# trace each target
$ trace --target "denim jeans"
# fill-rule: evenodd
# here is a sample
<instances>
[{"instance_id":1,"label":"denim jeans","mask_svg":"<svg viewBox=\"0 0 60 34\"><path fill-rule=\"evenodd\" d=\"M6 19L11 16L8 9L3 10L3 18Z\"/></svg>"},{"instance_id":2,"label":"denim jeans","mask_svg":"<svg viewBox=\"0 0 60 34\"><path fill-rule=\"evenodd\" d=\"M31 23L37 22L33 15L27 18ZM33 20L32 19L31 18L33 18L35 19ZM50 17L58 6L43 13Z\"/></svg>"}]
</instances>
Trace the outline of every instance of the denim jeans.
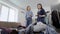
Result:
<instances>
[{"instance_id":1,"label":"denim jeans","mask_svg":"<svg viewBox=\"0 0 60 34\"><path fill-rule=\"evenodd\" d=\"M45 33L41 31L40 34L44 34Z\"/></svg>"},{"instance_id":2,"label":"denim jeans","mask_svg":"<svg viewBox=\"0 0 60 34\"><path fill-rule=\"evenodd\" d=\"M25 32L25 29L21 29L23 30L19 30L18 34L25 34L26 30Z\"/></svg>"},{"instance_id":3,"label":"denim jeans","mask_svg":"<svg viewBox=\"0 0 60 34\"><path fill-rule=\"evenodd\" d=\"M26 18L27 23L26 26L28 27L32 22L32 18L28 17L30 18Z\"/></svg>"}]
</instances>

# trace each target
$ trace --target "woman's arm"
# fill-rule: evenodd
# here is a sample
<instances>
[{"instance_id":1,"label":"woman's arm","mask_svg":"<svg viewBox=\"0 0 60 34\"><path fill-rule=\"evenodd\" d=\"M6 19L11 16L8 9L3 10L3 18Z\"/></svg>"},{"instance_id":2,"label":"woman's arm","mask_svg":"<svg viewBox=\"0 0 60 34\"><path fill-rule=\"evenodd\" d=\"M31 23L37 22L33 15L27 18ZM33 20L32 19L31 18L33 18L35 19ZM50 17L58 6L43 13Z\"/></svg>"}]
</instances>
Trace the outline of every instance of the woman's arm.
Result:
<instances>
[{"instance_id":1,"label":"woman's arm","mask_svg":"<svg viewBox=\"0 0 60 34\"><path fill-rule=\"evenodd\" d=\"M39 17L45 17L45 15L39 15Z\"/></svg>"},{"instance_id":2,"label":"woman's arm","mask_svg":"<svg viewBox=\"0 0 60 34\"><path fill-rule=\"evenodd\" d=\"M21 13L26 14L26 11L21 11Z\"/></svg>"},{"instance_id":3,"label":"woman's arm","mask_svg":"<svg viewBox=\"0 0 60 34\"><path fill-rule=\"evenodd\" d=\"M33 13L32 11L30 16L33 17Z\"/></svg>"},{"instance_id":4,"label":"woman's arm","mask_svg":"<svg viewBox=\"0 0 60 34\"><path fill-rule=\"evenodd\" d=\"M21 11L21 13L25 13L25 11Z\"/></svg>"},{"instance_id":5,"label":"woman's arm","mask_svg":"<svg viewBox=\"0 0 60 34\"><path fill-rule=\"evenodd\" d=\"M22 9L21 12L22 13L26 13L26 10L24 8L20 8Z\"/></svg>"}]
</instances>

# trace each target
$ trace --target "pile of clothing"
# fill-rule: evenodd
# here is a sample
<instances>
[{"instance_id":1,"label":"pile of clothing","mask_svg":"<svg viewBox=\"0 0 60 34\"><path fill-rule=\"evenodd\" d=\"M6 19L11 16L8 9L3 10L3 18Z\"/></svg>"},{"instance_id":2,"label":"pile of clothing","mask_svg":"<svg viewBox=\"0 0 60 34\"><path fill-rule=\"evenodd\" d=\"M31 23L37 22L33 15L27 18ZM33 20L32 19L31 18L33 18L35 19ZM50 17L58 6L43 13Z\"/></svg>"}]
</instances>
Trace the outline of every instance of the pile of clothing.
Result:
<instances>
[{"instance_id":1,"label":"pile of clothing","mask_svg":"<svg viewBox=\"0 0 60 34\"><path fill-rule=\"evenodd\" d=\"M36 22L38 23L33 23L29 25L26 29L23 29L19 30L19 34L23 34L21 33L26 34L34 34L34 32L39 32L40 34L58 34L55 30L55 29L48 25L44 24L41 22ZM41 33L41 32L42 32L43 33Z\"/></svg>"}]
</instances>

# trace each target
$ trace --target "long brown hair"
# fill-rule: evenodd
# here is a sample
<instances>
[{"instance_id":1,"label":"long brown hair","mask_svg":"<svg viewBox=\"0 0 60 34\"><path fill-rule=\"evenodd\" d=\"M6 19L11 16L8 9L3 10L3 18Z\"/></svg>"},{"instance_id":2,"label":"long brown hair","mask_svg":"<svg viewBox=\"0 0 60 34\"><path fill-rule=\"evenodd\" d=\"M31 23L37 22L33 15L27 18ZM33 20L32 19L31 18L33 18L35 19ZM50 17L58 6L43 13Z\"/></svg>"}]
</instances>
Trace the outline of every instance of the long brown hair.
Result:
<instances>
[{"instance_id":1,"label":"long brown hair","mask_svg":"<svg viewBox=\"0 0 60 34\"><path fill-rule=\"evenodd\" d=\"M42 8L43 10L42 5L40 2L38 5L37 3L37 7L39 5L41 6L41 10Z\"/></svg>"},{"instance_id":2,"label":"long brown hair","mask_svg":"<svg viewBox=\"0 0 60 34\"><path fill-rule=\"evenodd\" d=\"M26 8L27 12L29 7L30 7L29 4Z\"/></svg>"}]
</instances>

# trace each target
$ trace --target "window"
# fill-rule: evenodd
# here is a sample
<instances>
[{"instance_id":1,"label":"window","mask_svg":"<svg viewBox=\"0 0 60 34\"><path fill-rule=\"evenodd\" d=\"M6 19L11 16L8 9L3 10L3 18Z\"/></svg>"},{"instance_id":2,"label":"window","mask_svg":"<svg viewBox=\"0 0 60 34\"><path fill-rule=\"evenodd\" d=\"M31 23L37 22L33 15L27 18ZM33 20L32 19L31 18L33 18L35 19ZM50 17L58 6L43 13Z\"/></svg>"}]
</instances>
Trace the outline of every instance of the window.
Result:
<instances>
[{"instance_id":1,"label":"window","mask_svg":"<svg viewBox=\"0 0 60 34\"><path fill-rule=\"evenodd\" d=\"M18 14L16 10L14 9L10 9L9 16L9 22L17 22L17 17L18 19L17 15L18 17L17 13Z\"/></svg>"},{"instance_id":2,"label":"window","mask_svg":"<svg viewBox=\"0 0 60 34\"><path fill-rule=\"evenodd\" d=\"M1 5L0 3L0 7L1 9Z\"/></svg>"},{"instance_id":3,"label":"window","mask_svg":"<svg viewBox=\"0 0 60 34\"><path fill-rule=\"evenodd\" d=\"M1 8L1 3L0 5L0 10Z\"/></svg>"},{"instance_id":4,"label":"window","mask_svg":"<svg viewBox=\"0 0 60 34\"><path fill-rule=\"evenodd\" d=\"M0 16L1 14L1 3L0 5Z\"/></svg>"},{"instance_id":5,"label":"window","mask_svg":"<svg viewBox=\"0 0 60 34\"><path fill-rule=\"evenodd\" d=\"M5 6L2 6L1 12L0 21L7 21L8 15L9 8Z\"/></svg>"},{"instance_id":6,"label":"window","mask_svg":"<svg viewBox=\"0 0 60 34\"><path fill-rule=\"evenodd\" d=\"M13 22L17 22L18 20L18 10L14 8L8 7L4 5L1 5L0 14L0 21L4 21Z\"/></svg>"}]
</instances>

